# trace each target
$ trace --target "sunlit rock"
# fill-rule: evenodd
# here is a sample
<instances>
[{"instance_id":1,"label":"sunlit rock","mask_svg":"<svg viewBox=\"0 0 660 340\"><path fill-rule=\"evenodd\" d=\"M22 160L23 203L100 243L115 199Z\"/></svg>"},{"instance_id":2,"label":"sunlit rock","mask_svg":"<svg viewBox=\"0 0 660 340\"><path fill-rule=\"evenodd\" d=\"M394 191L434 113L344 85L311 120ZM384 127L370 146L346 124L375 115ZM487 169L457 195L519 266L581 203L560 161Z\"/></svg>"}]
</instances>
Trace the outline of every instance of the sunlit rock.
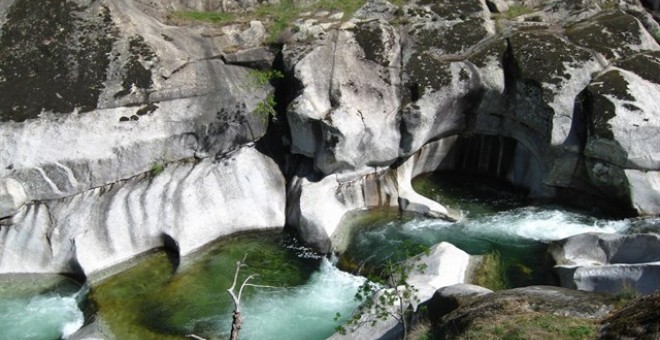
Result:
<instances>
[{"instance_id":1,"label":"sunlit rock","mask_svg":"<svg viewBox=\"0 0 660 340\"><path fill-rule=\"evenodd\" d=\"M564 240L554 243L550 251L557 264L555 268L559 275L561 286L576 289L601 292L616 293L627 290L633 290L643 294L651 294L657 291L660 281L660 254L656 251L660 246L660 236L656 234L634 234L628 235L588 233L570 237Z\"/></svg>"},{"instance_id":2,"label":"sunlit rock","mask_svg":"<svg viewBox=\"0 0 660 340\"><path fill-rule=\"evenodd\" d=\"M0 273L42 272L62 272L88 276L127 260L140 253L159 247L166 247L181 256L188 254L202 246L223 236L242 231L284 227L284 180L274 162L251 147L245 147L217 159L176 163L164 166L160 173L153 173L101 187L62 199L26 204L0 231Z\"/></svg>"}]
</instances>

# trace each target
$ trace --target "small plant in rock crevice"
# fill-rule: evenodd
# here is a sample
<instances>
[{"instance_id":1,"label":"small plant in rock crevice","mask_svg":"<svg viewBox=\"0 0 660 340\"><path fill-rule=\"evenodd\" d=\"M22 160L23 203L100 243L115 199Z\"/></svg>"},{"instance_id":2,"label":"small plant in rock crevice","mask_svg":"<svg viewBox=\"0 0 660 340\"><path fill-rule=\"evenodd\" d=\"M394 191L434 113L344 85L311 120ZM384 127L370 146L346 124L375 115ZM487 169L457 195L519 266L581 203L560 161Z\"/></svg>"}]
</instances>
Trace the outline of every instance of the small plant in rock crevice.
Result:
<instances>
[{"instance_id":1,"label":"small plant in rock crevice","mask_svg":"<svg viewBox=\"0 0 660 340\"><path fill-rule=\"evenodd\" d=\"M165 164L162 162L154 162L151 167L150 172L150 173L153 177L157 176L163 172L165 168Z\"/></svg>"},{"instance_id":2,"label":"small plant in rock crevice","mask_svg":"<svg viewBox=\"0 0 660 340\"><path fill-rule=\"evenodd\" d=\"M284 77L284 74L278 70L268 70L264 71L258 70L254 70L249 73L247 87L250 89L261 89L273 81ZM258 103L254 111L258 115L267 120L271 116L275 116L276 114L275 106L277 105L276 99L273 93L269 93L263 100Z\"/></svg>"}]
</instances>

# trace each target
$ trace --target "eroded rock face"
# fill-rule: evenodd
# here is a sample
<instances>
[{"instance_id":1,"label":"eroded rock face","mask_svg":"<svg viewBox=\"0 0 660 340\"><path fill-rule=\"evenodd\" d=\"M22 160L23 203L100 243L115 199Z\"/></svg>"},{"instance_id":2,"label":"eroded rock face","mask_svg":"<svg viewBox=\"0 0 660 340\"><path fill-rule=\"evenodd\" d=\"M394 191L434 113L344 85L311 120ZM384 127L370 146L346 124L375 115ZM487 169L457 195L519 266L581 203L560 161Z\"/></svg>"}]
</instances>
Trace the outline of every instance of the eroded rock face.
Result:
<instances>
[{"instance_id":1,"label":"eroded rock face","mask_svg":"<svg viewBox=\"0 0 660 340\"><path fill-rule=\"evenodd\" d=\"M660 245L660 236L656 234L640 234L622 235L589 233L574 236L556 243L549 250L557 264L555 268L559 275L561 285L570 288L591 291L617 293L626 289L633 289L642 294L651 294L657 291L657 287L660 283L660 254L657 250Z\"/></svg>"},{"instance_id":2,"label":"eroded rock face","mask_svg":"<svg viewBox=\"0 0 660 340\"><path fill-rule=\"evenodd\" d=\"M295 75L305 87L290 106L288 118L292 133L292 151L313 158L315 167L324 174L355 172L369 172L370 167L387 166L397 159L400 134L397 127L397 111L400 104L399 88L400 56L399 36L395 29L382 20L349 22L333 33L334 37L326 40L323 44L314 48L301 60L295 64Z\"/></svg>"},{"instance_id":3,"label":"eroded rock face","mask_svg":"<svg viewBox=\"0 0 660 340\"><path fill-rule=\"evenodd\" d=\"M660 210L658 199L658 133L656 96L643 97L642 93L655 93L660 85L654 74L659 47L649 31L657 28L641 6L628 2L606 4L601 1L565 2L525 2L489 3L474 0L457 3L418 1L406 3L398 11L382 1L370 1L354 19L336 28L327 27L323 36L304 49L295 43L284 47L285 63L303 88L289 108L288 117L292 135L292 151L313 159L314 168L324 176L339 174L338 182L353 181L384 166L396 167L406 157L417 152L430 141L461 135L456 149L465 149L460 143L482 142L478 148L470 147L480 158L473 166L460 157L447 168L489 173L528 189L532 197L556 198L569 195L586 205L595 202L621 214L657 214ZM509 18L507 13L491 15L496 7L529 6L527 14ZM494 146L486 142L490 136L503 137L506 141Z\"/></svg>"},{"instance_id":4,"label":"eroded rock face","mask_svg":"<svg viewBox=\"0 0 660 340\"><path fill-rule=\"evenodd\" d=\"M284 179L274 162L251 147L244 147L218 159L184 162L165 166L161 173L147 174L60 199L30 203L22 207L0 231L0 273L25 273L62 272L90 276L148 250L165 246L183 256L216 239L237 232L257 229L280 228L284 225Z\"/></svg>"},{"instance_id":5,"label":"eroded rock face","mask_svg":"<svg viewBox=\"0 0 660 340\"><path fill-rule=\"evenodd\" d=\"M228 33L222 39L204 34L205 26L167 26L142 10L139 3L126 0L94 1L15 1L2 1L0 8L0 187L0 244L0 272L72 272L88 275L165 243L176 243L182 255L229 232L284 225L284 184L279 169L253 149L242 150L265 134L267 119L254 111L272 90L271 85L255 86L249 69L240 65L227 65L222 61L223 50L240 38L243 48L256 47L264 38L264 27L258 22ZM249 197L259 198L263 194L244 177L229 178L235 176L252 176L273 194L262 202L250 202ZM244 209L233 204L263 208L263 214L248 221L236 214ZM227 154L236 151L243 163L223 167L212 159L231 160ZM178 201L163 202L167 196ZM199 235L186 232L196 229Z\"/></svg>"},{"instance_id":6,"label":"eroded rock face","mask_svg":"<svg viewBox=\"0 0 660 340\"><path fill-rule=\"evenodd\" d=\"M452 160L448 153L456 138L448 138L428 145L395 169L376 169L370 174L353 181L343 181L336 175L321 177L310 169L294 177L288 184L287 222L295 227L301 240L319 252L327 253L337 246L335 239L342 239L340 226L349 213L376 207L399 207L403 210L415 212L434 217L456 220L460 217L460 213L448 209L442 205L418 194L413 190L411 181L414 176L440 168Z\"/></svg>"}]
</instances>

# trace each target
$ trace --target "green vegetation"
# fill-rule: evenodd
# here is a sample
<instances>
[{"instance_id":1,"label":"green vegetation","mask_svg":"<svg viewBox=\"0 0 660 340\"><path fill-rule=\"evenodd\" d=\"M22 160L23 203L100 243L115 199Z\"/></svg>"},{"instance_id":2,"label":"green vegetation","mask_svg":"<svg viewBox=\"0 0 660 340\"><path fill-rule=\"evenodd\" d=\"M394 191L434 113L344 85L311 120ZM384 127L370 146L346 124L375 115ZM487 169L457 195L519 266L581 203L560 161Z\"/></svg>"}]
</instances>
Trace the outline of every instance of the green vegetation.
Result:
<instances>
[{"instance_id":1,"label":"green vegetation","mask_svg":"<svg viewBox=\"0 0 660 340\"><path fill-rule=\"evenodd\" d=\"M153 177L157 176L163 172L165 168L165 167L164 163L160 162L156 162L152 164L150 171L150 172Z\"/></svg>"},{"instance_id":2,"label":"green vegetation","mask_svg":"<svg viewBox=\"0 0 660 340\"><path fill-rule=\"evenodd\" d=\"M249 73L248 89L258 89L262 88L275 80L283 78L284 76L282 72L278 70L268 70L266 71L254 70ZM275 116L276 114L275 106L277 104L273 93L269 93L264 100L258 103L255 109L256 113L266 119L270 116Z\"/></svg>"},{"instance_id":3,"label":"green vegetation","mask_svg":"<svg viewBox=\"0 0 660 340\"><path fill-rule=\"evenodd\" d=\"M656 41L660 43L660 29L656 28L650 32L653 37Z\"/></svg>"},{"instance_id":4,"label":"green vegetation","mask_svg":"<svg viewBox=\"0 0 660 340\"><path fill-rule=\"evenodd\" d=\"M407 283L410 273L424 273L427 264L408 261L397 261L391 259L406 259L421 252L422 256L427 256L429 249L422 245L418 245L408 241L396 249L391 257L386 263L380 275L375 276L370 275L368 280L358 288L355 299L363 303L359 309L346 324L350 327L357 328L364 326L375 326L378 322L393 318L403 326L403 339L406 339L410 325L410 318L413 312L412 304L421 302L417 296L417 288ZM340 325L336 330L342 334L347 334L347 329ZM334 320L340 319L341 315L337 313Z\"/></svg>"},{"instance_id":5,"label":"green vegetation","mask_svg":"<svg viewBox=\"0 0 660 340\"><path fill-rule=\"evenodd\" d=\"M535 10L529 7L521 5L513 5L509 7L507 11L500 14L495 15L497 19L498 18L503 18L511 20L520 16L528 14L533 13Z\"/></svg>"},{"instance_id":6,"label":"green vegetation","mask_svg":"<svg viewBox=\"0 0 660 340\"><path fill-rule=\"evenodd\" d=\"M628 282L624 282L624 284L619 293L615 295L616 300L619 305L624 305L639 298L639 294L635 288L629 283Z\"/></svg>"},{"instance_id":7,"label":"green vegetation","mask_svg":"<svg viewBox=\"0 0 660 340\"><path fill-rule=\"evenodd\" d=\"M595 322L591 320L567 317L533 312L519 315L503 315L501 318L479 321L468 327L466 331L460 338L465 339L546 339L587 339L594 338L597 334L598 327Z\"/></svg>"},{"instance_id":8,"label":"green vegetation","mask_svg":"<svg viewBox=\"0 0 660 340\"><path fill-rule=\"evenodd\" d=\"M207 22L215 24L222 24L231 22L236 20L235 15L231 13L215 12L184 11L176 11L171 14L172 17L178 19L186 21L192 21Z\"/></svg>"},{"instance_id":9,"label":"green vegetation","mask_svg":"<svg viewBox=\"0 0 660 340\"><path fill-rule=\"evenodd\" d=\"M176 11L170 14L170 17L177 20L195 22L203 22L220 25L234 23L246 23L252 20L259 20L264 22L270 33L267 43L277 43L286 29L290 28L291 23L305 12L314 11L322 11L343 12L343 20L347 20L353 16L354 12L364 4L365 0L321 0L309 5L305 6L296 5L293 0L281 0L279 4L258 6L254 11L239 13L208 12L188 11Z\"/></svg>"}]
</instances>

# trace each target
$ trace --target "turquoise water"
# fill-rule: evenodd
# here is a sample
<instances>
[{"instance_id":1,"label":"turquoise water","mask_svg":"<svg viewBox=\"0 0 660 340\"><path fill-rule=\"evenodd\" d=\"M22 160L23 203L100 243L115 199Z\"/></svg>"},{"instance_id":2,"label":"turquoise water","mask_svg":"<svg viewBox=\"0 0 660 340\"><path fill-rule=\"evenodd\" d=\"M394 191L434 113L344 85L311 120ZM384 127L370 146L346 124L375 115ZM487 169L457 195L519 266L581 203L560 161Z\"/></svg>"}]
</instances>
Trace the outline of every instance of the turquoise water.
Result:
<instances>
[{"instance_id":1,"label":"turquoise water","mask_svg":"<svg viewBox=\"0 0 660 340\"><path fill-rule=\"evenodd\" d=\"M246 287L241 305L244 321L240 339L324 339L333 333L339 324L333 318L337 312L348 316L357 305L352 297L364 279L338 270L325 258L318 257L297 246L284 235L272 233L255 233L225 239L209 249L186 260L186 264L176 272L165 253L154 253L135 266L93 287L91 297L98 309L97 314L119 339L180 339L189 334L194 334L208 339L225 338L229 335L233 306L226 289L230 287L235 270L235 262L246 256L247 267L242 269L241 280L248 274L259 274L251 283L270 287Z\"/></svg>"},{"instance_id":2,"label":"turquoise water","mask_svg":"<svg viewBox=\"0 0 660 340\"><path fill-rule=\"evenodd\" d=\"M98 320L119 339L185 339L190 333L209 339L222 339L228 337L233 306L226 290L231 284L237 261L246 257L246 267L241 270L240 281L248 275L259 274L252 283L269 287L246 287L241 307L244 320L241 339L326 339L343 320L334 321L336 312L348 317L357 306L354 296L364 277L347 273L368 273L398 254L397 250L412 245L430 246L445 240L472 254L498 253L507 287L515 287L536 284L556 284L551 259L545 254L548 242L588 231L622 232L629 228L647 228L645 223L610 220L556 206L534 206L524 201L524 194L497 182L483 181L451 174L438 174L418 178L413 182L417 191L464 213L464 219L455 223L412 215L400 215L396 210L379 210L354 216L344 228L350 240L340 259L340 270L326 258L317 256L300 246L289 235L272 232L243 234L224 239L196 254L182 259L180 267L164 251L157 251L141 258L134 266L91 287L88 298ZM15 276L11 280L0 278L0 339L58 339L72 333L83 324L83 315L79 307L79 285L63 277Z\"/></svg>"},{"instance_id":3,"label":"turquoise water","mask_svg":"<svg viewBox=\"0 0 660 340\"><path fill-rule=\"evenodd\" d=\"M70 335L83 325L84 318L77 301L80 284L61 276L32 275L0 276L0 339L12 340L19 339L58 339Z\"/></svg>"},{"instance_id":4,"label":"turquoise water","mask_svg":"<svg viewBox=\"0 0 660 340\"><path fill-rule=\"evenodd\" d=\"M431 246L443 241L449 242L472 255L499 253L507 287L518 287L537 284L558 284L552 269L553 262L546 252L548 242L581 233L594 231L611 233L623 231L629 226L630 221L617 221L597 218L588 213L574 211L556 206L529 206L523 199L524 195L501 183L470 178L450 173L441 173L417 178L413 183L417 191L437 201L464 212L464 218L455 223L412 215L402 215L391 211L371 212L354 217L349 224L349 242L346 250L341 257L342 266L355 272L375 270L388 259L400 260L397 250L411 245Z\"/></svg>"}]
</instances>

